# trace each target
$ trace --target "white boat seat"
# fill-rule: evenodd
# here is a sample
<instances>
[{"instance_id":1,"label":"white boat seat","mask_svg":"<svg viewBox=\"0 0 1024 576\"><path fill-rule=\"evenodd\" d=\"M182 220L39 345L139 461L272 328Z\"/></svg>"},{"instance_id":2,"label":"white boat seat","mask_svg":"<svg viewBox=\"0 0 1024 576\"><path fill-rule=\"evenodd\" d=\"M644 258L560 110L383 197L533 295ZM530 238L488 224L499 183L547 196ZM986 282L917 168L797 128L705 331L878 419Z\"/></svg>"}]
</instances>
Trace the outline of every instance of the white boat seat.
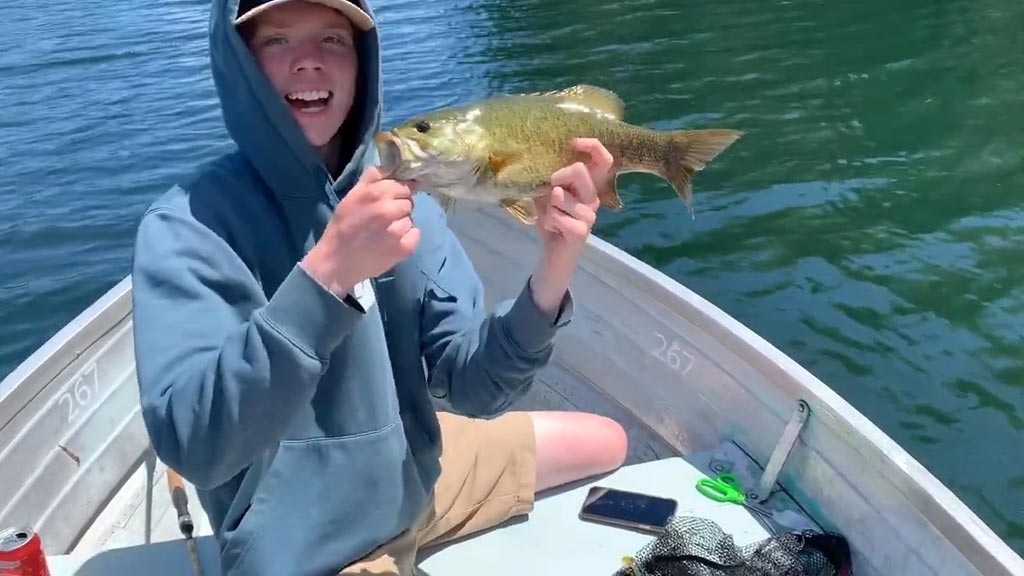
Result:
<instances>
[{"instance_id":1,"label":"white boat seat","mask_svg":"<svg viewBox=\"0 0 1024 576\"><path fill-rule=\"evenodd\" d=\"M678 514L699 516L714 520L741 545L768 537L770 533L756 514L739 505L714 502L699 494L694 487L699 479L712 473L708 467L713 459L727 464L746 486L751 486L760 471L744 453L730 443L715 452L663 459L626 466L609 475L548 493L537 500L535 510L525 519L513 520L499 527L457 542L424 550L420 558L420 569L434 576L479 574L484 567L491 576L533 574L610 574L618 567L623 556L631 555L651 539L650 535L581 521L577 515L587 490L595 484L675 498L679 503ZM192 574L183 539L178 537L148 544L119 542L91 557L80 557L75 554L49 557L53 576L87 576L137 574L143 566L146 576L176 576ZM787 524L779 529L819 528L801 514L786 493L774 494L769 504L779 511L778 518ZM220 576L216 543L210 535L201 535L195 538L205 576ZM174 513L157 513L156 535L176 528Z\"/></svg>"},{"instance_id":2,"label":"white boat seat","mask_svg":"<svg viewBox=\"0 0 1024 576\"><path fill-rule=\"evenodd\" d=\"M677 515L697 516L715 521L741 545L761 540L771 535L758 519L759 515L740 505L715 502L698 493L694 487L698 480L711 474L710 470L697 468L691 461L703 466L712 458L733 464L733 471L746 486L752 486L760 471L743 453L730 443L713 453L698 454L685 458L675 457L626 466L609 475L538 499L528 519L509 522L495 529L453 543L422 551L419 567L430 576L466 576L485 572L490 576L517 576L523 574L612 574L621 564L622 558L633 554L653 538L647 534L578 520L579 509L590 487L598 485L674 498L678 501ZM803 515L784 493L776 493L769 502L778 511L777 518L787 524L774 526L781 532L791 529L820 529Z\"/></svg>"}]
</instances>

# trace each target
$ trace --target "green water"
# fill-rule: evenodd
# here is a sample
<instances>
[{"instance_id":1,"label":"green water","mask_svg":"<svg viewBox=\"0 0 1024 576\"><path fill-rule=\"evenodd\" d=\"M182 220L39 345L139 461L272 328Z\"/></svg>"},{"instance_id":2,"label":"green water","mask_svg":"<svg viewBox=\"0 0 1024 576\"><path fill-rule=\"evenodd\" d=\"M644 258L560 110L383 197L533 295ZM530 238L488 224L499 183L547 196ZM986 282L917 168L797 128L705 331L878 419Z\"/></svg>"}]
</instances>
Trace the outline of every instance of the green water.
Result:
<instances>
[{"instance_id":1,"label":"green water","mask_svg":"<svg viewBox=\"0 0 1024 576\"><path fill-rule=\"evenodd\" d=\"M629 121L659 128L731 127L748 133L695 179L696 219L689 222L667 184L645 176L630 177L622 192L627 211L601 215L598 234L662 270L737 317L819 376L925 464L1016 548L1024 550L1024 465L1018 455L1024 431L1024 285L1024 5L1016 1L860 3L714 1L613 3L520 1L477 4L494 27L468 59L473 62L496 62L487 78L489 91L533 90L582 81L613 88L627 101Z\"/></svg>"},{"instance_id":2,"label":"green water","mask_svg":"<svg viewBox=\"0 0 1024 576\"><path fill-rule=\"evenodd\" d=\"M657 129L731 127L748 134L696 177L694 220L664 182L641 175L624 176L620 186L626 210L600 214L597 234L665 272L744 322L820 377L922 462L1017 550L1024 553L1024 463L1017 455L1024 436L1024 63L1024 5L1018 0L867 2L862 3L644 0L635 2L496 0L442 2L378 1L384 37L386 123L426 108L502 92L544 90L585 81L615 90L627 103L627 120ZM0 357L1 377L128 271L135 222L147 204L190 166L227 146L212 85L206 74L206 2L195 0L129 5L60 2L46 11L24 0L0 8L9 29L0 56Z\"/></svg>"}]
</instances>

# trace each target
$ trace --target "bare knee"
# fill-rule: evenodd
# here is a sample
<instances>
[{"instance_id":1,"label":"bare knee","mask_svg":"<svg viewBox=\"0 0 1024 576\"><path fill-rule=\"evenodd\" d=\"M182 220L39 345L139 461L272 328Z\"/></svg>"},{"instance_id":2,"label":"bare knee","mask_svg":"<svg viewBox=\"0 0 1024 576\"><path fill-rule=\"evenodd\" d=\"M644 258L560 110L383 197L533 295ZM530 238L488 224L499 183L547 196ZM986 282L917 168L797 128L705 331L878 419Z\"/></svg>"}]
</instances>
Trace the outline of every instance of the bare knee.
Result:
<instances>
[{"instance_id":1,"label":"bare knee","mask_svg":"<svg viewBox=\"0 0 1024 576\"><path fill-rule=\"evenodd\" d=\"M612 419L604 417L599 417L602 421L603 434L606 445L605 452L607 459L605 463L607 472L622 466L627 456L628 446L628 437L624 428L616 421Z\"/></svg>"},{"instance_id":2,"label":"bare knee","mask_svg":"<svg viewBox=\"0 0 1024 576\"><path fill-rule=\"evenodd\" d=\"M572 412L532 412L537 448L537 491L614 470L622 465L626 457L628 446L628 438L622 426L612 419L595 414Z\"/></svg>"}]
</instances>

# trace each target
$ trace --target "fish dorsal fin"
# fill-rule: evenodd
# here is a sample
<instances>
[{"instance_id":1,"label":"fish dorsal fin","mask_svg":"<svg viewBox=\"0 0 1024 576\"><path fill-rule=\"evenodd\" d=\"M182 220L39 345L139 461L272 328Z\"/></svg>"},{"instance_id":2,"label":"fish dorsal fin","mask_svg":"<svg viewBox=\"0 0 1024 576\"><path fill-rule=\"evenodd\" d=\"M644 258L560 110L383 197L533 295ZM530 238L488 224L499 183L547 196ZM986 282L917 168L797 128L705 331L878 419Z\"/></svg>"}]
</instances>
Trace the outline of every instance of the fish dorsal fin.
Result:
<instances>
[{"instance_id":1,"label":"fish dorsal fin","mask_svg":"<svg viewBox=\"0 0 1024 576\"><path fill-rule=\"evenodd\" d=\"M547 92L537 93L535 95L554 97L563 99L567 103L577 105L589 111L618 120L622 120L625 106L620 97L610 90L590 85L581 84L561 89Z\"/></svg>"}]
</instances>

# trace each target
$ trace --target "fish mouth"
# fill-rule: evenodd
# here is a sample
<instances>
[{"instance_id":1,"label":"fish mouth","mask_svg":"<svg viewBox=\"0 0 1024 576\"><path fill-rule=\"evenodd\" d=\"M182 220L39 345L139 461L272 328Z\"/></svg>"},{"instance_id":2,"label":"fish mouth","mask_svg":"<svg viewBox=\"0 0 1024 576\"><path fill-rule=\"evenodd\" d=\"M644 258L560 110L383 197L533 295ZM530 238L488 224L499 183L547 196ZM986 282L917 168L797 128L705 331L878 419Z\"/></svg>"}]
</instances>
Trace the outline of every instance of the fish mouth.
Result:
<instances>
[{"instance_id":1,"label":"fish mouth","mask_svg":"<svg viewBox=\"0 0 1024 576\"><path fill-rule=\"evenodd\" d=\"M388 176L392 176L401 179L407 178L412 174L422 165L422 161L431 157L416 142L404 138L393 130L379 133L375 139L379 157L381 170Z\"/></svg>"},{"instance_id":2,"label":"fish mouth","mask_svg":"<svg viewBox=\"0 0 1024 576\"><path fill-rule=\"evenodd\" d=\"M380 168L386 175L390 175L395 172L401 163L402 157L400 142L397 136L388 132L383 132L378 134L375 140L380 162Z\"/></svg>"}]
</instances>

